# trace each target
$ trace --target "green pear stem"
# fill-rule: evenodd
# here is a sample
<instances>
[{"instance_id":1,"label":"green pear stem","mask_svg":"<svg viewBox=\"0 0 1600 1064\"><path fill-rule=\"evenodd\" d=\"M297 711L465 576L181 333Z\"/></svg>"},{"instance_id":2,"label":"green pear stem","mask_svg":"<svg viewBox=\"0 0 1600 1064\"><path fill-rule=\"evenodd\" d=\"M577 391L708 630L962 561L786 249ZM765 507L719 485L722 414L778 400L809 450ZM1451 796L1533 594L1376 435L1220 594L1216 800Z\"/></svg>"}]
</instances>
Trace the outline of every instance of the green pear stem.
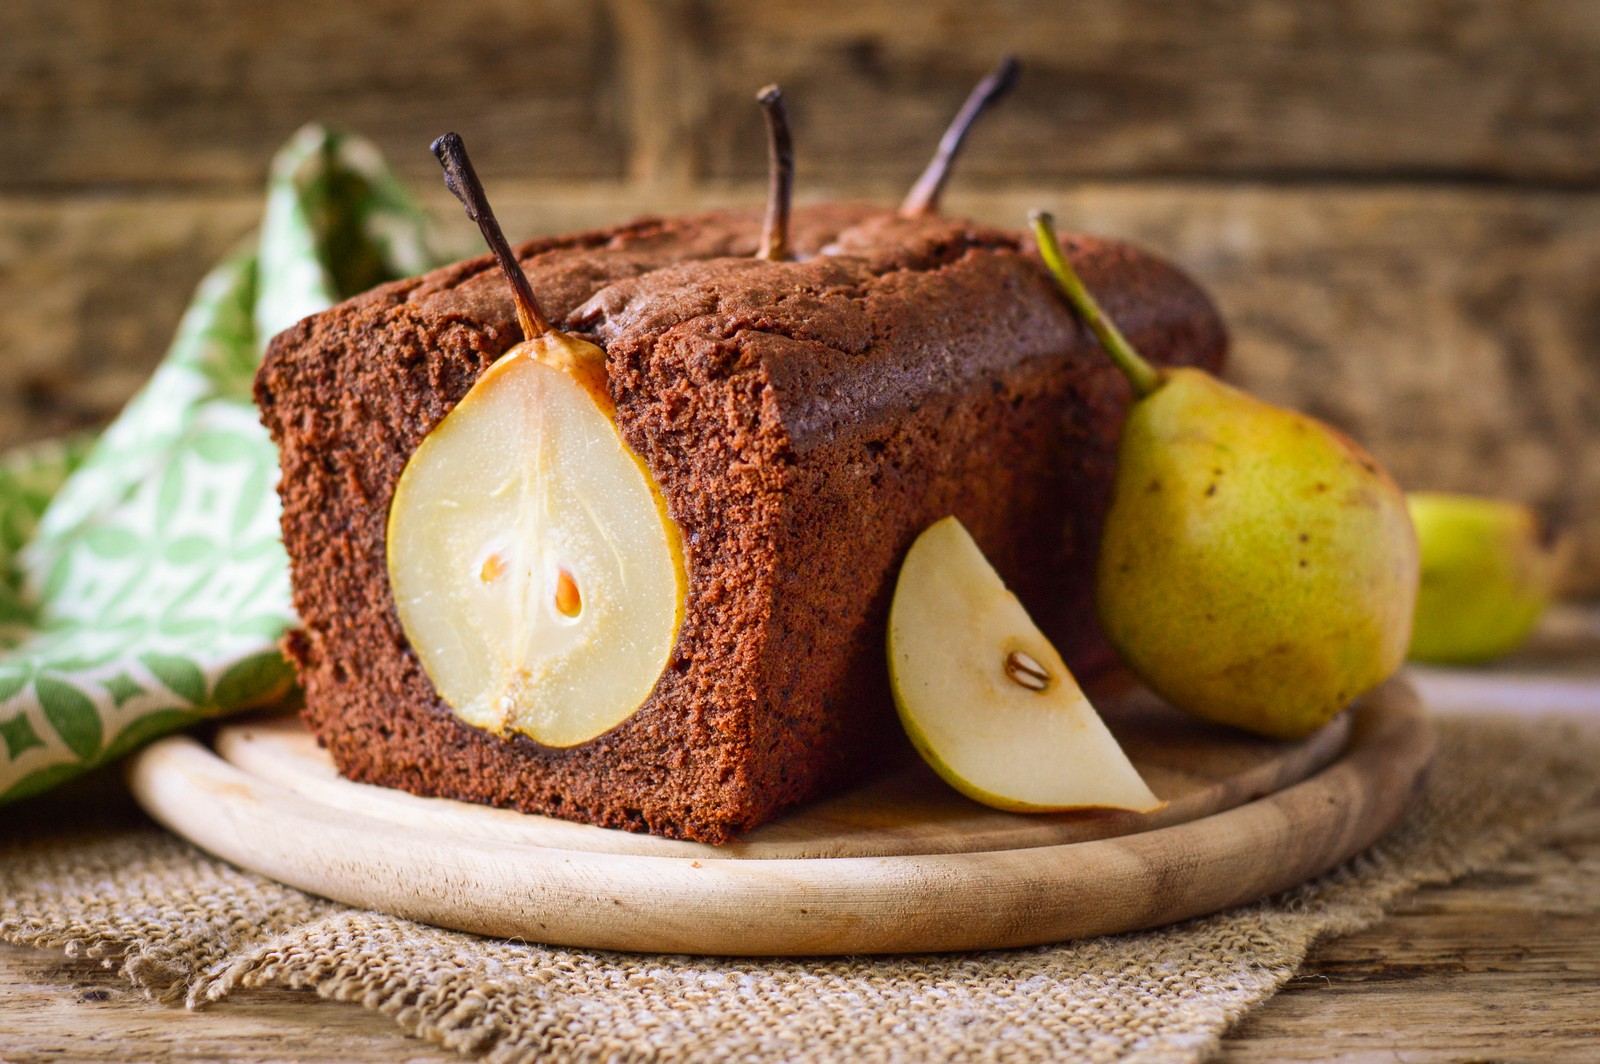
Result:
<instances>
[{"instance_id":1,"label":"green pear stem","mask_svg":"<svg viewBox=\"0 0 1600 1064\"><path fill-rule=\"evenodd\" d=\"M769 165L769 194L761 241L756 257L770 261L780 261L789 258L789 227L794 169L792 141L787 111L781 89L776 84L766 86L757 95L757 101L763 109L768 131Z\"/></svg>"},{"instance_id":2,"label":"green pear stem","mask_svg":"<svg viewBox=\"0 0 1600 1064\"><path fill-rule=\"evenodd\" d=\"M1055 233L1053 216L1046 212L1036 210L1028 214L1041 255L1068 301L1097 337L1107 353L1129 380L1136 395L1142 398L1154 392L1162 383L1161 373L1141 356L1104 312L1087 289L1063 252Z\"/></svg>"},{"instance_id":3,"label":"green pear stem","mask_svg":"<svg viewBox=\"0 0 1600 1064\"><path fill-rule=\"evenodd\" d=\"M511 286L519 322L526 341L553 331L553 327L542 311L530 283L521 268L493 212L459 135L450 131L434 141L430 148L444 169L446 186L464 206L468 217L477 223L489 248Z\"/></svg>"},{"instance_id":4,"label":"green pear stem","mask_svg":"<svg viewBox=\"0 0 1600 1064\"><path fill-rule=\"evenodd\" d=\"M962 145L975 122L991 105L1006 95L1016 86L1020 68L1015 56L1009 55L1003 57L997 66L975 86L942 136L934 156L907 195L898 212L902 217L913 218L937 213L943 190Z\"/></svg>"}]
</instances>

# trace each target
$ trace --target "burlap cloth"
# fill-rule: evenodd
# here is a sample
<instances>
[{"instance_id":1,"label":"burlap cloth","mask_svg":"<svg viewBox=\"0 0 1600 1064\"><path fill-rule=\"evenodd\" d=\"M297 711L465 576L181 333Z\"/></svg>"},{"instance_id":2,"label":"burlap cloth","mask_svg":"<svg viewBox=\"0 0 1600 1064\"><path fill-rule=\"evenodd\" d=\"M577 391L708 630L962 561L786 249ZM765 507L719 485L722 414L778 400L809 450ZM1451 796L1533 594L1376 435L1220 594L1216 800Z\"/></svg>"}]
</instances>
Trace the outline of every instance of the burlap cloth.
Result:
<instances>
[{"instance_id":1,"label":"burlap cloth","mask_svg":"<svg viewBox=\"0 0 1600 1064\"><path fill-rule=\"evenodd\" d=\"M1396 831L1364 856L1307 885L1264 902L1165 929L1026 950L881 959L731 960L618 954L483 939L323 901L214 860L141 818L115 780L18 804L0 831L0 938L102 958L162 1002L202 1006L240 987L314 988L320 995L380 1010L413 1035L492 1059L932 1059L1193 1061L1207 1056L1230 1025L1288 981L1316 939L1370 925L1398 898L1419 885L1444 882L1493 863L1530 832L1600 796L1600 724L1563 719L1452 716L1438 719L1439 752L1424 795Z\"/></svg>"}]
</instances>

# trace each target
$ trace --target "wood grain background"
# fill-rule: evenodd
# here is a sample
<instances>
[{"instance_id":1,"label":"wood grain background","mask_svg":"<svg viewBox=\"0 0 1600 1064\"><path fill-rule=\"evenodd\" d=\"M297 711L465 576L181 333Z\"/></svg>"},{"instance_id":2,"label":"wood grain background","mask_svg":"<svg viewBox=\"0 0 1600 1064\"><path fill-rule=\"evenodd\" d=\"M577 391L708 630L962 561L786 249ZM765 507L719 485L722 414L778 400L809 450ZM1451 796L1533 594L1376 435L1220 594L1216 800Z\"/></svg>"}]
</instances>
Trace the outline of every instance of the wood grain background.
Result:
<instances>
[{"instance_id":1,"label":"wood grain background","mask_svg":"<svg viewBox=\"0 0 1600 1064\"><path fill-rule=\"evenodd\" d=\"M1066 225L1135 240L1176 259L1211 287L1236 333L1236 377L1271 398L1305 407L1362 437L1408 486L1490 491L1561 508L1583 537L1572 589L1600 595L1600 5L1586 0L1330 0L1326 2L1102 0L817 0L801 4L692 0L457 0L449 5L382 0L312 5L264 0L5 0L0 18L0 446L104 421L150 372L200 274L255 223L264 168L273 150L305 120L334 122L371 137L471 243L439 186L427 141L449 127L465 135L510 231L520 237L647 212L760 201L763 158L754 89L779 79L791 97L803 197L899 198L969 86L1005 50L1026 64L1020 91L975 134L948 206L987 221L1019 225L1027 206L1053 207Z\"/></svg>"}]
</instances>

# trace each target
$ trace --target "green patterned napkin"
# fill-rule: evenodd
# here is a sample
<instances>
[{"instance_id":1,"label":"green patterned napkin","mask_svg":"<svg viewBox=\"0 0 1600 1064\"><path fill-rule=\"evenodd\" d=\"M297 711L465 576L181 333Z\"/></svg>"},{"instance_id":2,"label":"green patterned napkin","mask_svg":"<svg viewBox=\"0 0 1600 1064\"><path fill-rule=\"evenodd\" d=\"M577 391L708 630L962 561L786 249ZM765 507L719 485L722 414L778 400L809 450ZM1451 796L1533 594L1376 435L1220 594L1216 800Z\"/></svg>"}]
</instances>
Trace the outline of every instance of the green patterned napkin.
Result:
<instances>
[{"instance_id":1,"label":"green patterned napkin","mask_svg":"<svg viewBox=\"0 0 1600 1064\"><path fill-rule=\"evenodd\" d=\"M150 381L99 439L37 446L0 458L0 802L35 793L199 719L261 703L286 693L292 676L275 643L293 621L286 559L279 539L276 452L257 418L250 387L266 341L283 327L387 279L417 273L435 265L424 216L369 143L311 125L294 136L272 163L261 233L216 267L200 284L167 355Z\"/></svg>"}]
</instances>

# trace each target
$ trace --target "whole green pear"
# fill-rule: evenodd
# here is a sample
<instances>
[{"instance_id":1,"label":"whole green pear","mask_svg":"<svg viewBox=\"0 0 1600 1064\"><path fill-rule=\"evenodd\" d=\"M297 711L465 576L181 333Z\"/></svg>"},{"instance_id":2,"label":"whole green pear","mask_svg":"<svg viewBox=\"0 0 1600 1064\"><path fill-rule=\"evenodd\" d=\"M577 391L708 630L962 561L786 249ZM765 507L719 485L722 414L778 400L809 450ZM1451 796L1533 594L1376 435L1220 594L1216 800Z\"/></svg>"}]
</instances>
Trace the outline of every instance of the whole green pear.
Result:
<instances>
[{"instance_id":1,"label":"whole green pear","mask_svg":"<svg viewBox=\"0 0 1600 1064\"><path fill-rule=\"evenodd\" d=\"M1509 501L1462 495L1426 492L1407 495L1421 547L1421 588L1409 654L1414 660L1465 665L1489 660L1517 648L1529 635L1550 601L1560 566L1562 546L1528 507Z\"/></svg>"},{"instance_id":2,"label":"whole green pear","mask_svg":"<svg viewBox=\"0 0 1600 1064\"><path fill-rule=\"evenodd\" d=\"M1132 381L1136 394L1121 435L1113 496L1100 547L1096 594L1099 617L1113 646L1142 681L1177 708L1202 718L1282 739L1308 735L1396 671L1405 658L1418 594L1418 543L1401 489L1357 443L1316 419L1263 402L1195 368L1156 369L1143 360L1099 310L1058 248L1048 216L1034 216L1042 253L1065 293Z\"/></svg>"}]
</instances>

